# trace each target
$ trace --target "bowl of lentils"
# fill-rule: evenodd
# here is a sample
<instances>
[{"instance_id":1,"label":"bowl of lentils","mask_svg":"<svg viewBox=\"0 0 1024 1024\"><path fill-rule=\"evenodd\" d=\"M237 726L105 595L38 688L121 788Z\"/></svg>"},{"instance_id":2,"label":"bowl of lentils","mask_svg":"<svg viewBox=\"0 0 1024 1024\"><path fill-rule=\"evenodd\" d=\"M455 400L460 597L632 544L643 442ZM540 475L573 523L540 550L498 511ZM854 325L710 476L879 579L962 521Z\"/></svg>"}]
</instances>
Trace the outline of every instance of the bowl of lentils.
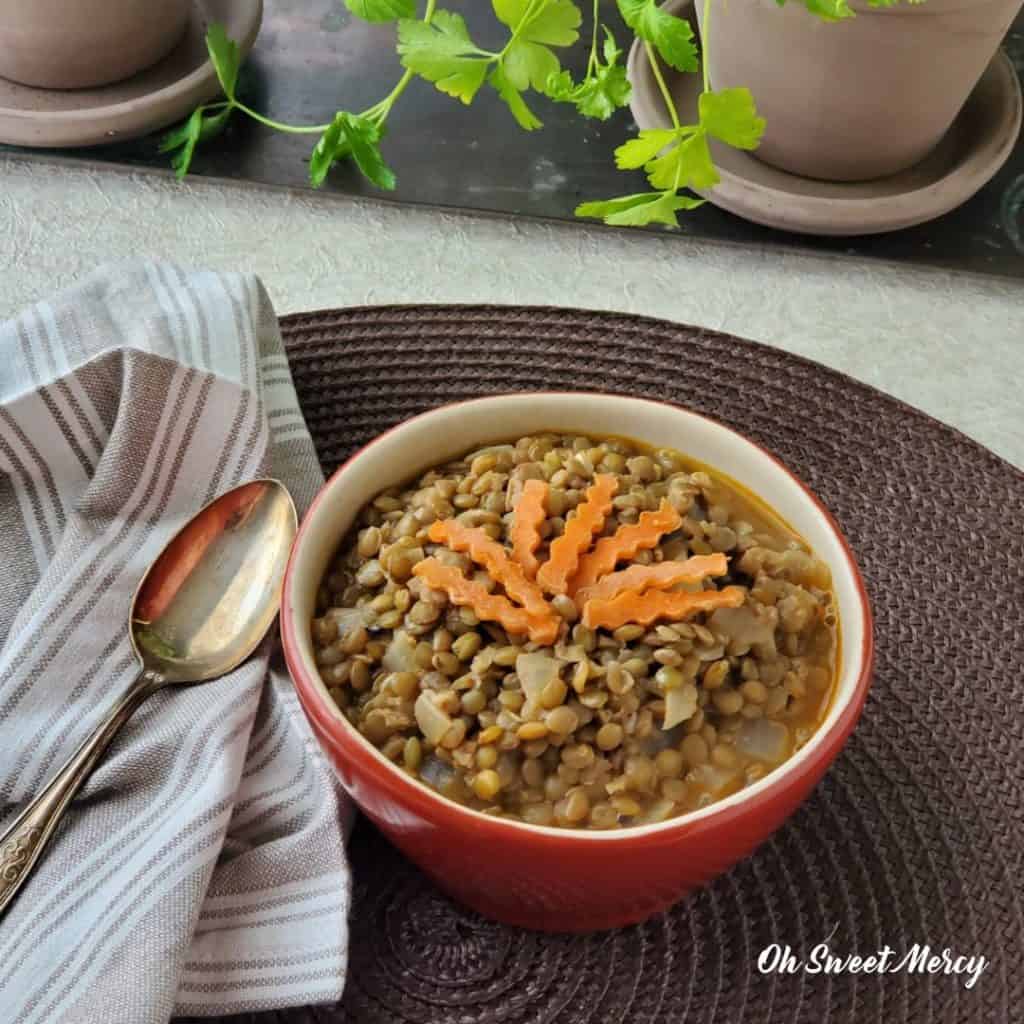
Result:
<instances>
[{"instance_id":1,"label":"bowl of lentils","mask_svg":"<svg viewBox=\"0 0 1024 1024\"><path fill-rule=\"evenodd\" d=\"M331 478L302 525L285 583L282 621L286 656L304 708L344 787L376 825L454 897L501 921L550 930L592 930L643 920L728 868L776 829L815 785L843 744L863 706L871 669L871 615L858 568L835 522L813 494L768 452L723 425L668 404L594 394L532 394L479 399L435 410L400 425L359 452Z\"/></svg>"}]
</instances>

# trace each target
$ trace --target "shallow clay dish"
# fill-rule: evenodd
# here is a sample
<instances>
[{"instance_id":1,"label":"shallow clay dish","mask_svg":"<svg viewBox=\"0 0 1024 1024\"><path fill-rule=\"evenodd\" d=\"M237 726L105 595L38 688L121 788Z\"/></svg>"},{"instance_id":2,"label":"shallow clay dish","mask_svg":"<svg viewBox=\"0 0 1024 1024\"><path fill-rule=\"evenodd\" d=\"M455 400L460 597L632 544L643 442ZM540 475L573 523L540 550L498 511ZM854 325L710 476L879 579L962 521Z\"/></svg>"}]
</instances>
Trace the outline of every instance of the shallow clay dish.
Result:
<instances>
[{"instance_id":1,"label":"shallow clay dish","mask_svg":"<svg viewBox=\"0 0 1024 1024\"><path fill-rule=\"evenodd\" d=\"M207 25L213 21L223 23L229 36L238 41L243 55L249 52L256 38L262 18L263 0L195 0L183 39L162 61L129 79L102 87L69 91L32 88L0 78L0 142L22 146L52 148L87 146L126 140L163 128L188 114L193 107L215 96L219 88L213 67L208 60L204 39Z\"/></svg>"},{"instance_id":2,"label":"shallow clay dish","mask_svg":"<svg viewBox=\"0 0 1024 1024\"><path fill-rule=\"evenodd\" d=\"M896 230L934 219L966 201L991 179L1010 155L1020 130L1022 115L1021 86L1010 60L999 50L944 138L928 156L905 172L870 181L849 183L820 181L795 175L761 162L754 155L713 141L710 146L722 181L715 188L698 193L715 205L761 225L807 234L845 236L872 234ZM631 110L640 129L672 127L643 47L635 42L629 54L628 75L633 87ZM664 66L665 79L684 123L696 123L700 75L678 73ZM697 26L692 0L673 0L665 9Z\"/></svg>"}]
</instances>

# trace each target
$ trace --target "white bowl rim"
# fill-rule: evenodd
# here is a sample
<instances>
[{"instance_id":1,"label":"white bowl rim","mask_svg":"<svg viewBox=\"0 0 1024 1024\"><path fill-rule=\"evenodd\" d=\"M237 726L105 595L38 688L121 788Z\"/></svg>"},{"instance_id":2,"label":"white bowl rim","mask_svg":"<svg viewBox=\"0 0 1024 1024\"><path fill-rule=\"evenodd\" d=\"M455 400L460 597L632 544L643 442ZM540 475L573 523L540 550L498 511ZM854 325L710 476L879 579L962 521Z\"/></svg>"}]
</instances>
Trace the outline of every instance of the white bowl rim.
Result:
<instances>
[{"instance_id":1,"label":"white bowl rim","mask_svg":"<svg viewBox=\"0 0 1024 1024\"><path fill-rule=\"evenodd\" d=\"M303 518L286 571L282 607L282 631L286 636L285 653L290 662L290 639L322 706L360 748L374 759L393 781L415 798L438 804L443 812L466 816L469 824L500 829L507 828L562 841L619 842L690 827L696 823L727 814L777 788L842 726L840 720L859 693L864 701L873 665L873 617L864 580L849 544L828 508L798 476L766 448L716 419L673 402L593 391L520 391L482 396L438 405L396 424L353 453L327 480ZM764 777L725 798L705 807L658 822L606 830L568 829L487 815L439 794L428 785L413 780L359 733L333 702L312 657L312 638L308 623L299 621L293 599L303 544L314 529L326 507L334 502L354 464L374 455L373 449L386 439L395 442L427 426L431 420L467 407L493 406L530 399L557 402L582 398L633 404L702 420L768 461L794 483L835 540L843 556L842 566L856 594L862 619L862 643L851 670L841 673L827 716L806 744ZM853 677L842 702L839 691L846 677ZM539 424L537 430L563 429ZM834 575L839 566L829 563Z\"/></svg>"}]
</instances>

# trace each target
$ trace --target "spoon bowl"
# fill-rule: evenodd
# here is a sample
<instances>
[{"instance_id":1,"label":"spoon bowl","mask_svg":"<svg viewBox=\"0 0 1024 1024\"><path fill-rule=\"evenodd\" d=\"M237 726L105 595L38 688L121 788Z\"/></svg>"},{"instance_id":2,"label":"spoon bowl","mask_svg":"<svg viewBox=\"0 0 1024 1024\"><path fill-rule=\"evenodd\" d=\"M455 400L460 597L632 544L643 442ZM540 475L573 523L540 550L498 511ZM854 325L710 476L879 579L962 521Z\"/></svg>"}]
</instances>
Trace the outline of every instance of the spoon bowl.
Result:
<instances>
[{"instance_id":1,"label":"spoon bowl","mask_svg":"<svg viewBox=\"0 0 1024 1024\"><path fill-rule=\"evenodd\" d=\"M274 480L260 480L235 488L202 510L169 544L144 576L133 599L130 634L134 649L145 669L158 674L168 683L196 683L225 675L247 658L268 631L279 609L280 586L297 526L295 507L286 489Z\"/></svg>"}]
</instances>

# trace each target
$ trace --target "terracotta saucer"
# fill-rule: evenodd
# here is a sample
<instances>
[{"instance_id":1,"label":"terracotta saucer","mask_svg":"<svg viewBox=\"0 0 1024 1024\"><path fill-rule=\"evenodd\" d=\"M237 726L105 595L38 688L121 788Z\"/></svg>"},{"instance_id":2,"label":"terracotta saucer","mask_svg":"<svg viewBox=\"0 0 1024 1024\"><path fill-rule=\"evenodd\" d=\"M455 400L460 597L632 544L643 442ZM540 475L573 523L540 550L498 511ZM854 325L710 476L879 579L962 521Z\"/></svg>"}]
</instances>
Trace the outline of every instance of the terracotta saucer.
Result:
<instances>
[{"instance_id":1,"label":"terracotta saucer","mask_svg":"<svg viewBox=\"0 0 1024 1024\"><path fill-rule=\"evenodd\" d=\"M712 141L711 149L722 180L715 188L699 193L714 205L761 225L807 234L851 236L892 231L934 219L966 201L996 173L1010 155L1018 135L1022 118L1022 88L1009 58L1000 50L987 68L946 136L926 158L905 172L868 182L834 183L800 177L762 163L751 154ZM639 128L666 128L671 126L644 48L635 41L629 55L628 74L633 87L631 109ZM680 74L665 66L666 81L684 123L695 123L700 80L699 74ZM690 21L697 31L692 0L673 0L665 9Z\"/></svg>"},{"instance_id":2,"label":"terracotta saucer","mask_svg":"<svg viewBox=\"0 0 1024 1024\"><path fill-rule=\"evenodd\" d=\"M262 18L263 0L196 0L183 41L160 63L125 81L100 88L66 91L31 88L0 78L0 143L46 148L89 146L133 138L164 127L185 116L193 107L215 96L219 88L204 42L206 26L213 21L224 25L229 36L238 41L243 54L248 53L256 38Z\"/></svg>"}]
</instances>

